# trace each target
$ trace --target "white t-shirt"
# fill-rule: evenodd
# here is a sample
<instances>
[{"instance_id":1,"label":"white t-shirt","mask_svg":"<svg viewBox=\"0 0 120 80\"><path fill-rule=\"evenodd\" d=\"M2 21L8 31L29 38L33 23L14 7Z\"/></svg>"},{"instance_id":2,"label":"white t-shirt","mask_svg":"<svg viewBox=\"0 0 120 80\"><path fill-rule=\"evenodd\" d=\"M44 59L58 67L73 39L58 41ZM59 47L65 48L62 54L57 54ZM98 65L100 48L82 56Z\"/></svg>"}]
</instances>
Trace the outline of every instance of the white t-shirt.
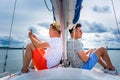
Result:
<instances>
[{"instance_id":1,"label":"white t-shirt","mask_svg":"<svg viewBox=\"0 0 120 80\"><path fill-rule=\"evenodd\" d=\"M50 68L58 64L60 61L62 57L63 48L61 47L63 47L62 44L62 39L57 37L53 37L55 38L50 38L47 42L49 43L50 47L49 49L48 47L45 55L45 57L47 61L47 67Z\"/></svg>"}]
</instances>

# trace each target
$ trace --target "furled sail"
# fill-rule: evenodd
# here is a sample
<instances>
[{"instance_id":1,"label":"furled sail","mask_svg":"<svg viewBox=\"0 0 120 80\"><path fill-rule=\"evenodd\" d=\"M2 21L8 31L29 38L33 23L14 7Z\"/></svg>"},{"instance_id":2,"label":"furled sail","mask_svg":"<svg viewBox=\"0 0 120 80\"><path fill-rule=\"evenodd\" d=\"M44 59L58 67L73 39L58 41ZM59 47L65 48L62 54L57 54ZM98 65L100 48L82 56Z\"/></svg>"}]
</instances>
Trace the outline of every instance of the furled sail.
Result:
<instances>
[{"instance_id":1,"label":"furled sail","mask_svg":"<svg viewBox=\"0 0 120 80\"><path fill-rule=\"evenodd\" d=\"M74 24L79 20L80 14L81 5L83 0L51 0L53 7L53 12L54 20L60 23L61 23L61 19L63 21L64 25L65 28L69 27L70 28L72 27L70 25Z\"/></svg>"}]
</instances>

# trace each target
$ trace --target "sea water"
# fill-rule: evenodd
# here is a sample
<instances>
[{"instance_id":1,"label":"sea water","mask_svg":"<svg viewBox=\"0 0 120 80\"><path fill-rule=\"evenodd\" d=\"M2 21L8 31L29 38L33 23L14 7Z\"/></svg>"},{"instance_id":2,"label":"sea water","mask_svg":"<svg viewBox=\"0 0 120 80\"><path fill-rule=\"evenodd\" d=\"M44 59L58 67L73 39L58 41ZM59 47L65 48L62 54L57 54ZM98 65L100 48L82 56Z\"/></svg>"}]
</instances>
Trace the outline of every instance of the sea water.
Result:
<instances>
[{"instance_id":1,"label":"sea water","mask_svg":"<svg viewBox=\"0 0 120 80\"><path fill-rule=\"evenodd\" d=\"M20 50L8 50L8 54L7 52L8 56L7 57L6 68L6 72L13 73L19 71L21 69L23 62L23 53L22 49ZM6 53L6 50L0 50L0 73L3 73L3 70L5 66L4 65Z\"/></svg>"},{"instance_id":2,"label":"sea water","mask_svg":"<svg viewBox=\"0 0 120 80\"><path fill-rule=\"evenodd\" d=\"M6 69L7 72L14 73L20 71L21 68L23 63L23 53L22 49L20 50L8 50L8 56L7 60ZM109 55L111 59L111 61L115 67L115 69L116 67L119 73L120 73L120 50L108 50ZM4 64L5 60L6 50L1 50L0 48L0 73L3 73ZM100 67L101 66L97 64L96 67Z\"/></svg>"}]
</instances>

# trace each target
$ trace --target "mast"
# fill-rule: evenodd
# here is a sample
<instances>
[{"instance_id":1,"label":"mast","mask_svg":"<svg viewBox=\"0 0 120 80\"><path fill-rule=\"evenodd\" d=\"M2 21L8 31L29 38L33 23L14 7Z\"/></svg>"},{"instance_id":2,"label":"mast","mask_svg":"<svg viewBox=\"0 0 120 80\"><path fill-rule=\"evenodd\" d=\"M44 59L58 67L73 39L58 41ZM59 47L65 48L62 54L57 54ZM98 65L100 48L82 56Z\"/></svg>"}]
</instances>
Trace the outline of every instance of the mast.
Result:
<instances>
[{"instance_id":1,"label":"mast","mask_svg":"<svg viewBox=\"0 0 120 80\"><path fill-rule=\"evenodd\" d=\"M67 64L66 61L67 63L66 59L67 61L67 44L68 32L67 31L68 27L72 27L76 22L77 24L77 22L79 18L81 6L81 4L83 0L51 0L51 2L53 6L53 12L54 20L60 23L61 25L62 35L63 49L63 56L64 66L68 65Z\"/></svg>"}]
</instances>

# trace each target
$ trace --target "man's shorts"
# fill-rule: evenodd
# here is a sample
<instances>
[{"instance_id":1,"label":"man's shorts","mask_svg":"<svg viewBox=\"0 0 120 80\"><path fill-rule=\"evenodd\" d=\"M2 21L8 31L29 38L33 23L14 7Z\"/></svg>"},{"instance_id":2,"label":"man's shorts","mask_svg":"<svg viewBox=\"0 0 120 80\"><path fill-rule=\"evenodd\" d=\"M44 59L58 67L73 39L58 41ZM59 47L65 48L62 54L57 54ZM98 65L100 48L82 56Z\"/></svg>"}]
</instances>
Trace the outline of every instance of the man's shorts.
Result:
<instances>
[{"instance_id":1,"label":"man's shorts","mask_svg":"<svg viewBox=\"0 0 120 80\"><path fill-rule=\"evenodd\" d=\"M88 61L83 64L82 69L86 69L91 70L95 65L98 61L98 58L96 54L95 53L91 53L89 58Z\"/></svg>"},{"instance_id":2,"label":"man's shorts","mask_svg":"<svg viewBox=\"0 0 120 80\"><path fill-rule=\"evenodd\" d=\"M40 48L37 48L33 50L32 53L32 60L35 68L38 70L48 69L47 66L47 62L45 58L44 57L45 52L44 49Z\"/></svg>"}]
</instances>

